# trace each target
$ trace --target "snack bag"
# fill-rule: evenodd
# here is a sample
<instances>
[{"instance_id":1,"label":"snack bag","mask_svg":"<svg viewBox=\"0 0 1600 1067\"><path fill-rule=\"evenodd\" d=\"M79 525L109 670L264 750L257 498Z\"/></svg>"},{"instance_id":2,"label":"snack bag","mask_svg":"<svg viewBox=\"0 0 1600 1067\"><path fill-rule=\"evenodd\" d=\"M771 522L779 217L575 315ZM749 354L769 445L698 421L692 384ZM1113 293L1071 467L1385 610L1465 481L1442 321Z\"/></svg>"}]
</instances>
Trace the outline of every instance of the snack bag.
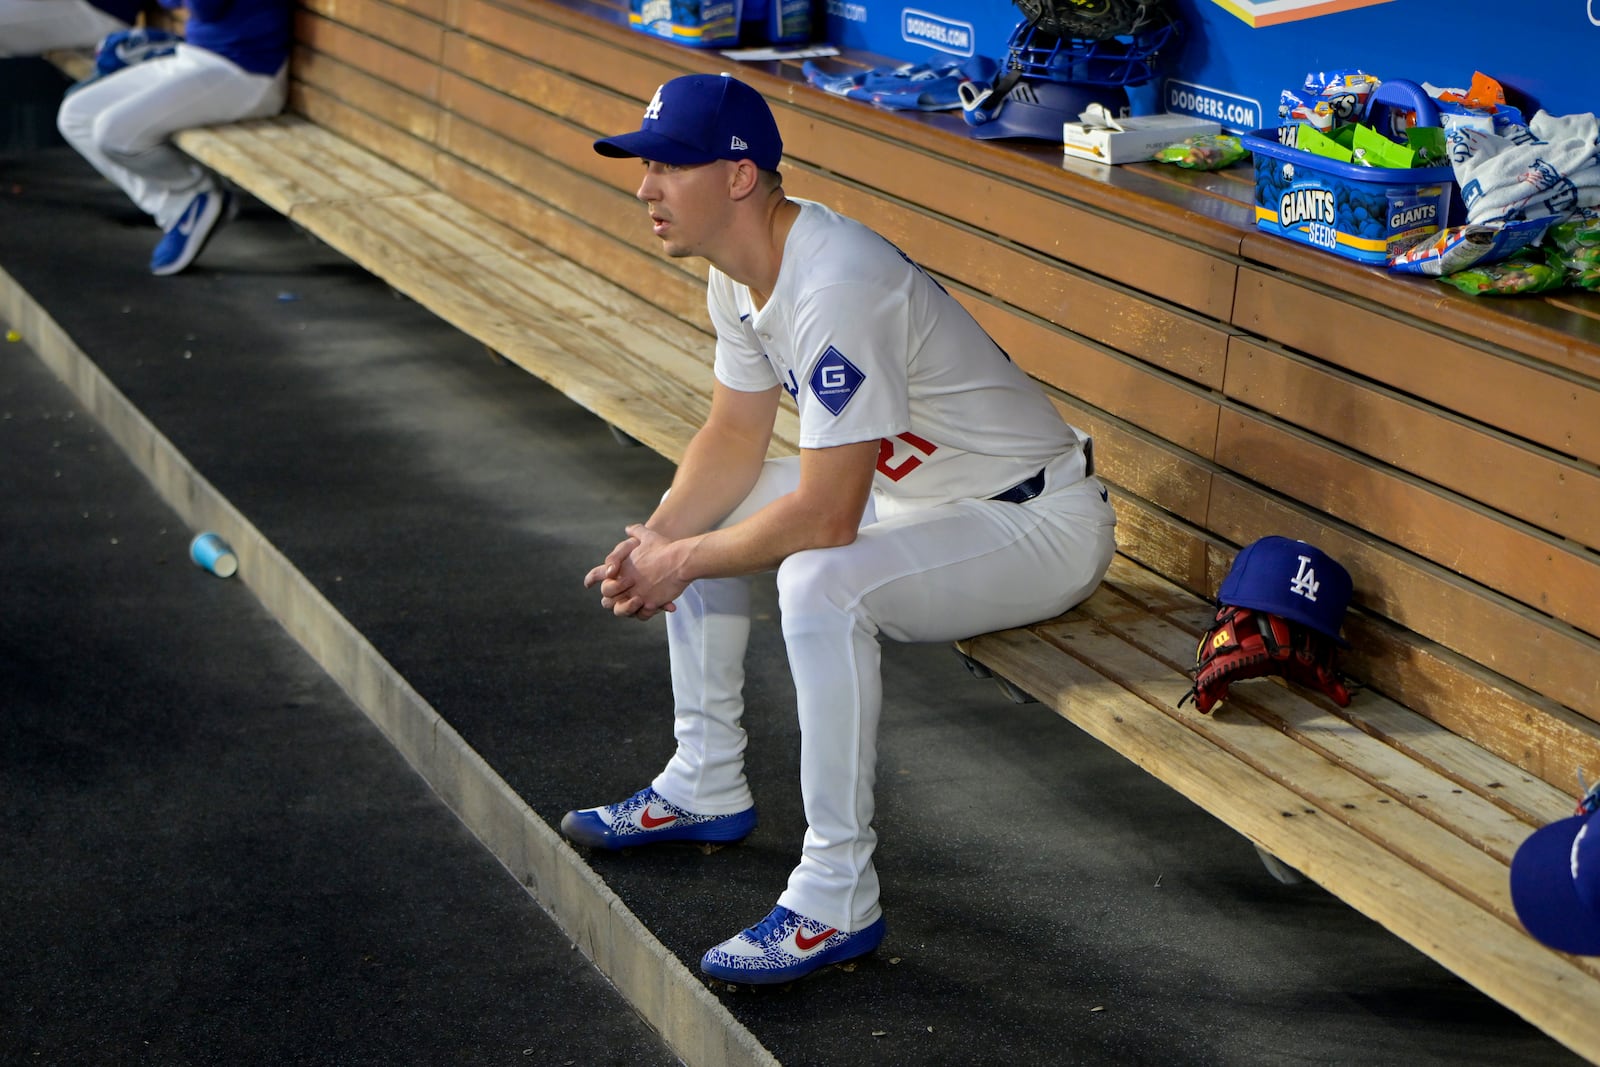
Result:
<instances>
[{"instance_id":1,"label":"snack bag","mask_svg":"<svg viewBox=\"0 0 1600 1067\"><path fill-rule=\"evenodd\" d=\"M1244 158L1248 153L1238 136L1228 134L1217 134L1192 137L1162 149L1153 157L1159 162L1172 163L1182 168L1211 171L1224 168Z\"/></svg>"},{"instance_id":2,"label":"snack bag","mask_svg":"<svg viewBox=\"0 0 1600 1067\"><path fill-rule=\"evenodd\" d=\"M1466 270L1442 276L1441 280L1448 282L1469 295L1483 296L1525 294L1537 293L1559 288L1566 284L1566 275L1562 270L1532 259L1519 257L1492 264L1475 266Z\"/></svg>"},{"instance_id":3,"label":"snack bag","mask_svg":"<svg viewBox=\"0 0 1600 1067\"><path fill-rule=\"evenodd\" d=\"M1549 219L1541 219L1499 226L1463 225L1426 235L1391 249L1389 256L1389 269L1396 272L1437 276L1455 274L1477 264L1487 264L1506 259L1538 242L1549 229Z\"/></svg>"},{"instance_id":4,"label":"snack bag","mask_svg":"<svg viewBox=\"0 0 1600 1067\"><path fill-rule=\"evenodd\" d=\"M1365 113L1368 98L1379 83L1378 79L1354 67L1324 72L1313 72L1308 74L1303 87L1303 95L1326 104L1333 114L1335 124L1356 121Z\"/></svg>"},{"instance_id":5,"label":"snack bag","mask_svg":"<svg viewBox=\"0 0 1600 1067\"><path fill-rule=\"evenodd\" d=\"M1515 126L1526 126L1527 121L1519 109L1507 103L1502 86L1494 79L1480 72L1474 72L1470 87L1465 89L1425 87L1434 98L1441 114L1442 125L1447 130L1462 126L1476 128L1490 134L1506 136L1508 128Z\"/></svg>"}]
</instances>

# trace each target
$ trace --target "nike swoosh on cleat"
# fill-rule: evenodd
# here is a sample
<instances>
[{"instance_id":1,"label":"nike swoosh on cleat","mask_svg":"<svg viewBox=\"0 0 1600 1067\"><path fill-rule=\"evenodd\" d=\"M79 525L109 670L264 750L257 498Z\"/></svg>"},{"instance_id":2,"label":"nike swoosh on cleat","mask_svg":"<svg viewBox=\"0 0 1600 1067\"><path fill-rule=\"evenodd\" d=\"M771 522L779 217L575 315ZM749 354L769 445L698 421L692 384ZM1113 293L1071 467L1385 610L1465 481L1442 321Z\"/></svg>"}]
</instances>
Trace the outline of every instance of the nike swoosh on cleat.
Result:
<instances>
[{"instance_id":1,"label":"nike swoosh on cleat","mask_svg":"<svg viewBox=\"0 0 1600 1067\"><path fill-rule=\"evenodd\" d=\"M198 219L199 211L199 206L197 202L188 210L178 224L178 230L180 234L187 236L192 232Z\"/></svg>"},{"instance_id":2,"label":"nike swoosh on cleat","mask_svg":"<svg viewBox=\"0 0 1600 1067\"><path fill-rule=\"evenodd\" d=\"M640 813L640 825L645 829L655 829L677 821L678 816L673 815L659 816L653 816L647 808Z\"/></svg>"},{"instance_id":3,"label":"nike swoosh on cleat","mask_svg":"<svg viewBox=\"0 0 1600 1067\"><path fill-rule=\"evenodd\" d=\"M803 930L797 929L795 935L795 945L801 952L809 952L838 932L836 928L830 928L814 936L807 936Z\"/></svg>"}]
</instances>

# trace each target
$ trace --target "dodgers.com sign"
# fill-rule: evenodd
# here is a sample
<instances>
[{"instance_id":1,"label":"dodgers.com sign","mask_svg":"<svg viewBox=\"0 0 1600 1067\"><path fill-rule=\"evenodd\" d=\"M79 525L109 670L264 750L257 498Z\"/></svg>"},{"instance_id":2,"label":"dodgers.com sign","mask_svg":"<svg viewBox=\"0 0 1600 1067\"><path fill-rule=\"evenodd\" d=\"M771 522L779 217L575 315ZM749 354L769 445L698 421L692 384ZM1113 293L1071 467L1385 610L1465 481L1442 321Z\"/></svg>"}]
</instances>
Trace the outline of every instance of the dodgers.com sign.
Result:
<instances>
[{"instance_id":1,"label":"dodgers.com sign","mask_svg":"<svg viewBox=\"0 0 1600 1067\"><path fill-rule=\"evenodd\" d=\"M926 47L965 58L971 58L975 53L976 34L972 23L953 19L917 9L906 8L901 11L901 38L907 43Z\"/></svg>"},{"instance_id":2,"label":"dodgers.com sign","mask_svg":"<svg viewBox=\"0 0 1600 1067\"><path fill-rule=\"evenodd\" d=\"M1217 122L1227 129L1248 133L1268 124L1262 122L1261 103L1251 98L1172 78L1165 80L1163 97L1166 110L1172 113L1192 116Z\"/></svg>"}]
</instances>

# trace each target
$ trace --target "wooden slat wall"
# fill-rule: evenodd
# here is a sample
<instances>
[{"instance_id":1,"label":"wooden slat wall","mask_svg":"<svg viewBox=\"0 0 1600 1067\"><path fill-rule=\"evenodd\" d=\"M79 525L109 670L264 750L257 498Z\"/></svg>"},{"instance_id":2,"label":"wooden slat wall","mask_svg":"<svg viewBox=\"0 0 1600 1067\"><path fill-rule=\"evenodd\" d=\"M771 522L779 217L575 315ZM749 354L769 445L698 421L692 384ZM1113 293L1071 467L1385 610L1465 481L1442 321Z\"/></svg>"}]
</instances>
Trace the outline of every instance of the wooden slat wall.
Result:
<instances>
[{"instance_id":1,"label":"wooden slat wall","mask_svg":"<svg viewBox=\"0 0 1600 1067\"><path fill-rule=\"evenodd\" d=\"M804 87L793 70L770 65L746 73L771 99L787 141L786 185L869 221L945 282L1080 427L1095 433L1101 473L1117 488L1123 552L1192 591L1212 594L1238 546L1271 532L1307 538L1346 563L1357 582L1347 662L1366 683L1567 791L1600 771L1600 380L1600 304L1587 295L1487 308L1433 282L1392 278L1255 233L1248 212L1249 183L1233 175L1174 175L1169 168L1097 168L1034 149L978 144L945 117L887 115ZM612 279L704 334L703 266L663 258L632 197L638 171L592 153L593 137L632 127L657 84L682 72L726 69L723 57L667 47L594 17L573 0L308 0L298 22L293 107L573 262Z\"/></svg>"}]
</instances>

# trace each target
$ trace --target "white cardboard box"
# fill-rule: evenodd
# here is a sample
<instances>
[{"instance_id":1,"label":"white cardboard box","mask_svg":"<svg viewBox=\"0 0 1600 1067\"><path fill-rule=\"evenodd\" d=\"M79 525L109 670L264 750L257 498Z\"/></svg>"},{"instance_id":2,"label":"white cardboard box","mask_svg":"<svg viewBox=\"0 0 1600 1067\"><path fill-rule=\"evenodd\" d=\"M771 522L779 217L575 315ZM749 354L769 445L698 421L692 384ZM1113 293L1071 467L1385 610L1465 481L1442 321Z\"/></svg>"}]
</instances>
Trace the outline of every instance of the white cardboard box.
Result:
<instances>
[{"instance_id":1,"label":"white cardboard box","mask_svg":"<svg viewBox=\"0 0 1600 1067\"><path fill-rule=\"evenodd\" d=\"M1182 115L1158 114L1127 118L1100 117L1103 124L1082 121L1065 123L1063 129L1064 150L1068 156L1087 159L1109 164L1118 164L1150 160L1163 148L1191 137L1221 133L1220 123Z\"/></svg>"}]
</instances>

